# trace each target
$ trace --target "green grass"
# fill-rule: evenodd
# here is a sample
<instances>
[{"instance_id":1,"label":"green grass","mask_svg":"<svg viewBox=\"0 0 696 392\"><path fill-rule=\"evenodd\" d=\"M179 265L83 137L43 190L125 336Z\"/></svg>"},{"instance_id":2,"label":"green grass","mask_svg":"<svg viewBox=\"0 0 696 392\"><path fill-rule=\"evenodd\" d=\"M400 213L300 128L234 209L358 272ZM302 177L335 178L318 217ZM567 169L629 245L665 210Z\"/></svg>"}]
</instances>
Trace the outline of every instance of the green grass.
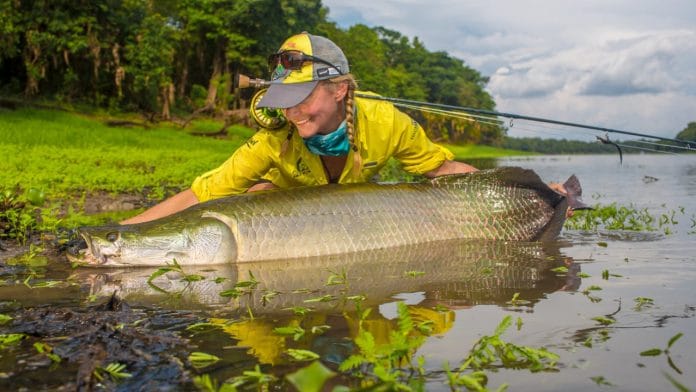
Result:
<instances>
[{"instance_id":1,"label":"green grass","mask_svg":"<svg viewBox=\"0 0 696 392\"><path fill-rule=\"evenodd\" d=\"M456 160L479 159L497 158L511 156L520 156L537 155L539 154L523 151L505 149L482 145L455 145L447 144L444 146L454 153Z\"/></svg>"},{"instance_id":2,"label":"green grass","mask_svg":"<svg viewBox=\"0 0 696 392\"><path fill-rule=\"evenodd\" d=\"M153 189L154 195L162 195L170 188L186 188L196 176L215 167L225 160L254 131L246 128L236 127L231 130L232 138L221 140L192 136L187 131L204 131L211 128L210 121L194 124L186 131L171 125L154 128L116 128L108 127L98 120L67 112L29 109L21 109L14 111L0 110L0 156L6 157L0 163L0 188L43 189L48 198L62 197L86 191L129 192L139 192L145 189Z\"/></svg>"}]
</instances>

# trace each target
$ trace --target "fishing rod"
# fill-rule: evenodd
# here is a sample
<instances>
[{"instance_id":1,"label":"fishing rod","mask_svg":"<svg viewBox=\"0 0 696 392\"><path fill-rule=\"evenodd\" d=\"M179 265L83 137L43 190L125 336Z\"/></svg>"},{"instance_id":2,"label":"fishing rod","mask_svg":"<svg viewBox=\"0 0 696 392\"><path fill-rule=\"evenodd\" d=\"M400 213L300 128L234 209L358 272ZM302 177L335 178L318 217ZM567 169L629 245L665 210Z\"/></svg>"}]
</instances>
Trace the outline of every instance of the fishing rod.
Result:
<instances>
[{"instance_id":1,"label":"fishing rod","mask_svg":"<svg viewBox=\"0 0 696 392\"><path fill-rule=\"evenodd\" d=\"M517 119L558 125L588 129L609 133L621 134L654 139L669 142L684 144L689 151L696 151L693 147L693 142L684 140L634 132L621 130L578 123L562 121L538 117L529 116L468 107L426 102L406 99L387 97L376 95L357 93L355 95L359 97L370 99L386 101L396 104L402 104L409 105L420 108L423 107L434 108L442 110L454 110L460 112Z\"/></svg>"},{"instance_id":2,"label":"fishing rod","mask_svg":"<svg viewBox=\"0 0 696 392\"><path fill-rule=\"evenodd\" d=\"M645 142L643 143L651 144L665 148L672 148L690 151L696 151L695 144L689 141L609 128L543 118L461 106L434 103L375 95L356 92L356 96L369 99L387 101L404 108L424 111L487 124L500 126L504 123L498 117L510 118L511 127L514 119L565 126L604 132L606 137L595 136L601 143L614 145L619 151L619 155L622 156L621 147L637 149L647 151L666 152L662 150L636 147L619 143L609 140L608 133L614 133L654 139L666 142L683 144L683 146ZM250 110L253 118L261 125L272 128L282 125L284 119L279 110L268 108L256 108L255 105L263 95L264 89L270 85L270 81L251 78L245 75L236 74L234 82L235 88L246 88L250 87L261 89L253 98Z\"/></svg>"},{"instance_id":3,"label":"fishing rod","mask_svg":"<svg viewBox=\"0 0 696 392\"><path fill-rule=\"evenodd\" d=\"M415 105L399 103L394 103L395 106L406 109L417 110L423 112L437 114L473 122L497 126L501 126L505 123L496 117L472 114L456 111L447 110L429 107L423 107ZM647 148L643 148L630 145L626 145L618 143L610 139L607 133L604 137L600 136L594 135L597 140L604 144L615 146L619 154L621 164L623 160L623 152L621 147L646 151L661 153L677 154L669 151ZM651 142L639 140L633 140L632 143L640 143L652 145L665 148L671 148L691 151L690 147L677 146L669 144L662 144L658 142ZM517 125L516 129L524 131L535 132L542 132L562 137L565 135L547 131L542 131ZM594 132L587 129L586 132Z\"/></svg>"}]
</instances>

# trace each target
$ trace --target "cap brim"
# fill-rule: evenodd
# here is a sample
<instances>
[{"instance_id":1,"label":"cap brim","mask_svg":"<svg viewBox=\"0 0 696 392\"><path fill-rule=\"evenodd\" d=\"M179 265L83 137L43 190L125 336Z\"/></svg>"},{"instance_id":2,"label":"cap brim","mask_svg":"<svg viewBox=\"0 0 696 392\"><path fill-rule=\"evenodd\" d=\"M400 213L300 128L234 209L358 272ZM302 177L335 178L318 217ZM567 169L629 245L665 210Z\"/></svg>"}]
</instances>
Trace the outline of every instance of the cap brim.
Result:
<instances>
[{"instance_id":1,"label":"cap brim","mask_svg":"<svg viewBox=\"0 0 696 392\"><path fill-rule=\"evenodd\" d=\"M320 81L313 81L303 83L271 84L270 86L256 106L259 107L282 108L289 108L297 105L307 98L312 92L319 82Z\"/></svg>"}]
</instances>

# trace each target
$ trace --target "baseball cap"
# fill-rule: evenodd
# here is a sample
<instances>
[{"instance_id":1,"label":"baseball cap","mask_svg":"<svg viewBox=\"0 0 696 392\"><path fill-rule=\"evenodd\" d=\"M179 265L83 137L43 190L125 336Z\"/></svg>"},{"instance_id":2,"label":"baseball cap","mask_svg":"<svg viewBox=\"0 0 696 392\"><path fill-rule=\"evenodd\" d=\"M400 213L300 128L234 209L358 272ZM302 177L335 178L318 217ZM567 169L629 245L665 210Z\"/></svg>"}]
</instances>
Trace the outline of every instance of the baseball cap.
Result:
<instances>
[{"instance_id":1,"label":"baseball cap","mask_svg":"<svg viewBox=\"0 0 696 392\"><path fill-rule=\"evenodd\" d=\"M349 73L349 64L342 50L333 42L327 38L303 32L287 39L276 53L269 57L269 64L273 73L269 87L256 107L286 108L294 106L306 99L320 81Z\"/></svg>"}]
</instances>

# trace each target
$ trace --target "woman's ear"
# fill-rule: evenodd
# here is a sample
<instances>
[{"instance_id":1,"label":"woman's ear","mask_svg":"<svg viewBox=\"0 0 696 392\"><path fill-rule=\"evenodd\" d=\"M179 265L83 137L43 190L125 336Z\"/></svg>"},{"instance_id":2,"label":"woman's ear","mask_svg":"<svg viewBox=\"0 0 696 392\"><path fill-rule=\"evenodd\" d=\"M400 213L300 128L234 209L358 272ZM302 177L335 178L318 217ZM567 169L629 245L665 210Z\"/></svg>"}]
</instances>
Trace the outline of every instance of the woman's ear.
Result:
<instances>
[{"instance_id":1,"label":"woman's ear","mask_svg":"<svg viewBox=\"0 0 696 392\"><path fill-rule=\"evenodd\" d=\"M341 101L345 98L348 91L348 83L344 83L342 82L337 85L335 89L334 96L337 102Z\"/></svg>"}]
</instances>

